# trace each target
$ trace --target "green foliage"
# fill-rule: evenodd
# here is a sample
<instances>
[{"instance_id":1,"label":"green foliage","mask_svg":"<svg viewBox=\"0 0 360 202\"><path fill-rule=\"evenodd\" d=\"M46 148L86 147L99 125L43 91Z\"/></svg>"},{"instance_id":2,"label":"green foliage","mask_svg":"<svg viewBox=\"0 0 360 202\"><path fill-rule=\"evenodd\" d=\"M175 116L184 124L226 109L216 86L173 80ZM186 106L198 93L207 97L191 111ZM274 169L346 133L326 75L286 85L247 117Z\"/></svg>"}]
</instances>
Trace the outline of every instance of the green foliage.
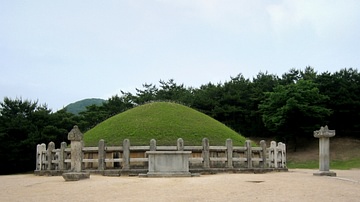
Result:
<instances>
[{"instance_id":1,"label":"green foliage","mask_svg":"<svg viewBox=\"0 0 360 202\"><path fill-rule=\"evenodd\" d=\"M262 114L264 123L267 128L275 133L280 134L284 138L297 138L305 135L312 136L312 132L321 126L326 124L325 120L331 114L331 110L325 107L325 102L328 101L328 97L324 95L320 94L319 90L313 82L309 80L303 80L301 79L295 83L284 86L280 85L274 88L274 92L267 93L267 98L259 106L260 111Z\"/></svg>"},{"instance_id":2,"label":"green foliage","mask_svg":"<svg viewBox=\"0 0 360 202\"><path fill-rule=\"evenodd\" d=\"M248 110L250 110L246 125L243 125L242 130L247 136L268 137L273 136L273 133L266 128L263 122L262 117L262 113L258 109L259 105L262 101L266 99L266 92L272 92L274 88L279 84L279 78L275 75L260 72L257 76L253 78L250 89L251 89L249 104Z\"/></svg>"},{"instance_id":3,"label":"green foliage","mask_svg":"<svg viewBox=\"0 0 360 202\"><path fill-rule=\"evenodd\" d=\"M360 122L358 121L360 118L360 75L358 71L354 69L350 68L351 69L343 69L338 72L331 74L327 72L323 73L319 75L316 81L318 85L321 92L327 95L330 99L327 105L333 112L332 116L329 119L329 127L336 129L338 135L345 136L349 136L360 137Z\"/></svg>"},{"instance_id":4,"label":"green foliage","mask_svg":"<svg viewBox=\"0 0 360 202\"><path fill-rule=\"evenodd\" d=\"M157 91L156 96L156 100L169 101L169 100L174 101L181 103L190 103L192 99L192 89L186 89L184 85L184 84L179 85L175 83L173 79L171 79L167 82L160 80L160 89Z\"/></svg>"},{"instance_id":5,"label":"green foliage","mask_svg":"<svg viewBox=\"0 0 360 202\"><path fill-rule=\"evenodd\" d=\"M2 165L0 168L0 174L4 174L34 170L35 155L36 145L43 142L46 143L53 141L58 144L62 141L64 141L68 131L67 126L75 124L77 120L71 120L74 116L71 114L66 114L65 110L52 114L46 105L38 105L38 103L26 100L18 99L13 100L9 98L5 97L3 102L0 103L0 158L2 161Z\"/></svg>"},{"instance_id":6,"label":"green foliage","mask_svg":"<svg viewBox=\"0 0 360 202\"><path fill-rule=\"evenodd\" d=\"M207 137L212 145L224 145L227 138L232 138L235 145L244 145L245 138L240 135L219 122L197 111L183 105L167 102L155 102L139 106L110 118L85 133L84 138L85 145L92 146L97 145L100 139L104 139L108 145L121 145L124 139L129 139L132 145L148 145L151 139L156 139L158 145L176 145L177 138L183 138L186 145L201 145L203 138Z\"/></svg>"}]
</instances>

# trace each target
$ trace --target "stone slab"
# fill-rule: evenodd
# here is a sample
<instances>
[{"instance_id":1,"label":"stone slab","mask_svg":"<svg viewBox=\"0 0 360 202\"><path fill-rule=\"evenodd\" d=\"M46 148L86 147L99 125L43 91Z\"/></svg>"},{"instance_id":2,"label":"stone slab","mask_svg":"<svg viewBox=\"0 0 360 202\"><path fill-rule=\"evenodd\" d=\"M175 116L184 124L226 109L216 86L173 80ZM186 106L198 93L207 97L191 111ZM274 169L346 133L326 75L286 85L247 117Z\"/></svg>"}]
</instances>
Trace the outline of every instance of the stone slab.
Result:
<instances>
[{"instance_id":1,"label":"stone slab","mask_svg":"<svg viewBox=\"0 0 360 202\"><path fill-rule=\"evenodd\" d=\"M200 177L200 173L193 173L187 172L189 173L154 173L140 174L137 176L142 177L150 177L148 178L155 177L165 177L163 178L170 177Z\"/></svg>"},{"instance_id":2,"label":"stone slab","mask_svg":"<svg viewBox=\"0 0 360 202\"><path fill-rule=\"evenodd\" d=\"M69 172L67 173L63 173L62 175L66 182L67 181L78 181L84 179L89 179L90 177L90 173L88 172Z\"/></svg>"},{"instance_id":3,"label":"stone slab","mask_svg":"<svg viewBox=\"0 0 360 202\"><path fill-rule=\"evenodd\" d=\"M148 172L147 175L149 177L191 177L191 173L189 172Z\"/></svg>"},{"instance_id":4,"label":"stone slab","mask_svg":"<svg viewBox=\"0 0 360 202\"><path fill-rule=\"evenodd\" d=\"M312 174L315 176L327 176L336 177L336 173L331 171L319 171Z\"/></svg>"},{"instance_id":5,"label":"stone slab","mask_svg":"<svg viewBox=\"0 0 360 202\"><path fill-rule=\"evenodd\" d=\"M147 174L148 177L191 177L191 173L189 171L189 156L191 155L191 151L147 151L146 153L149 159L149 170Z\"/></svg>"}]
</instances>

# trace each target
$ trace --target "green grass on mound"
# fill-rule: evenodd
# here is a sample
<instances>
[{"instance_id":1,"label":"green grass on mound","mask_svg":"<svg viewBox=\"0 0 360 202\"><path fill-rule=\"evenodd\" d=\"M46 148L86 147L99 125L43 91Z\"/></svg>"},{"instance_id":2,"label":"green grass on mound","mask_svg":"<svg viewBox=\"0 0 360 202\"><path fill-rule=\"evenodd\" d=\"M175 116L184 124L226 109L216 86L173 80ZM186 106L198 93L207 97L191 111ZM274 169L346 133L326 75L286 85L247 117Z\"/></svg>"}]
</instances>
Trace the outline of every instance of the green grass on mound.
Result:
<instances>
[{"instance_id":1,"label":"green grass on mound","mask_svg":"<svg viewBox=\"0 0 360 202\"><path fill-rule=\"evenodd\" d=\"M193 109L179 104L167 102L155 102L139 106L114 116L97 125L97 126L85 133L84 140L86 146L97 146L99 139L104 139L107 145L122 145L122 142L125 138L130 140L131 145L149 145L150 139L155 139L158 145L176 145L177 138L182 138L185 145L196 145L201 146L203 138L208 138L211 145L225 145L226 139L231 138L234 145L244 145L245 138L223 124L208 116Z\"/></svg>"}]
</instances>

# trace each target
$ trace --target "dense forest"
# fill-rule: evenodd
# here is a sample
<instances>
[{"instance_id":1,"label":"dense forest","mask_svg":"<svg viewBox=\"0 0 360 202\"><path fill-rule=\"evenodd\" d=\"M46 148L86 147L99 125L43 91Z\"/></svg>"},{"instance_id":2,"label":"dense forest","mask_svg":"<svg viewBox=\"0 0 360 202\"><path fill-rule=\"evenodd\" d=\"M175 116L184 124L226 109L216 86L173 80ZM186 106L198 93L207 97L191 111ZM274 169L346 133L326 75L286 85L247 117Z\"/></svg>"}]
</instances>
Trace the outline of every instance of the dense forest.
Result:
<instances>
[{"instance_id":1,"label":"dense forest","mask_svg":"<svg viewBox=\"0 0 360 202\"><path fill-rule=\"evenodd\" d=\"M336 130L336 137L350 137L360 138L360 79L360 75L357 69L347 68L332 73L328 72L318 73L311 67L307 67L303 70L292 69L280 76L261 72L252 79L245 78L240 74L223 83L207 83L197 88L187 87L183 84L178 84L172 79L166 81L160 80L158 85L144 83L141 88L136 88L136 94L122 91L108 99L103 105L92 105L87 107L86 111L81 112L77 115L68 112L64 109L54 112L48 109L47 105L32 101L5 97L0 104L0 158L2 162L0 174L29 171L35 169L35 150L38 143L54 141L57 147L63 141L67 141L67 132L76 124L84 132L110 117L136 106L153 101L174 101L196 109L218 120L246 137L271 137L286 143L290 142L295 145L300 140L313 139L313 131L318 130L321 126L328 125L330 129Z\"/></svg>"}]
</instances>

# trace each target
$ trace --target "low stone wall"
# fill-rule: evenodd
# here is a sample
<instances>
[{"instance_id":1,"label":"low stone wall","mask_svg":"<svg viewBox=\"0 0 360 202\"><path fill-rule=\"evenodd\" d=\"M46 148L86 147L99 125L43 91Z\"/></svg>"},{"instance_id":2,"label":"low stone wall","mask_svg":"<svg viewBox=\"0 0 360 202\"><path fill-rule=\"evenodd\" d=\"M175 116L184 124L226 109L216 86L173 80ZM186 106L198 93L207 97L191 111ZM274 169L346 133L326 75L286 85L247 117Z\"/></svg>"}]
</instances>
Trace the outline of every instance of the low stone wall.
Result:
<instances>
[{"instance_id":1,"label":"low stone wall","mask_svg":"<svg viewBox=\"0 0 360 202\"><path fill-rule=\"evenodd\" d=\"M181 137L177 142L177 146L157 146L155 140L151 140L149 146L131 146L130 141L126 138L121 146L106 146L105 141L100 139L97 147L82 147L82 170L105 175L135 175L148 172L148 164L149 160L146 151L190 151L189 164L189 170L193 173L207 173L230 172L264 172L276 170L279 171L287 171L286 162L286 148L284 143L272 141L268 148L266 142L262 140L259 147L252 147L251 141L247 140L244 146L234 146L231 139L227 139L224 146L210 146L208 138L203 138L202 145L196 146L185 146ZM66 143L62 142L60 148L56 149L54 143L50 142L46 148L46 144L41 144L37 145L36 164L35 174L40 175L59 175L70 170L71 154L71 148L67 147Z\"/></svg>"}]
</instances>

